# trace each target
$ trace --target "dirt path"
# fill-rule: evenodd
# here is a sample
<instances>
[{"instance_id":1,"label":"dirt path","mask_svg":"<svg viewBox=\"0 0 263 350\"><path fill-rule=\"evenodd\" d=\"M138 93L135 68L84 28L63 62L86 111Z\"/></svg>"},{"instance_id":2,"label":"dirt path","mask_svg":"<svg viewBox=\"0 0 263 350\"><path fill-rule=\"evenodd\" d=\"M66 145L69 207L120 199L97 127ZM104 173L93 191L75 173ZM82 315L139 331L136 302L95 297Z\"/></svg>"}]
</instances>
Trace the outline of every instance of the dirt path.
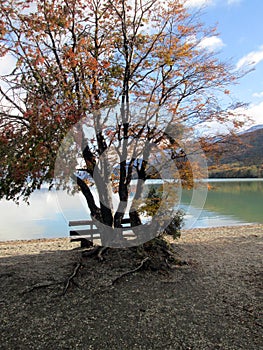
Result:
<instances>
[{"instance_id":1,"label":"dirt path","mask_svg":"<svg viewBox=\"0 0 263 350\"><path fill-rule=\"evenodd\" d=\"M77 285L71 285L66 294L61 296L67 278L71 275L79 260L81 252L78 243L70 243L68 239L43 240L8 242L0 242L0 349L110 349L114 350L161 349L167 350L188 349L204 350L209 349L235 350L242 349L257 350L263 347L262 281L263 225L253 225L212 229L199 229L183 232L182 237L176 244L176 249L181 258L186 260L189 264L175 269L169 275L141 270L133 274L124 277L112 285L113 279L140 264L126 251L116 251L110 260L105 254L106 261L101 262L88 258L83 260L85 266L80 269L76 279Z\"/></svg>"}]
</instances>

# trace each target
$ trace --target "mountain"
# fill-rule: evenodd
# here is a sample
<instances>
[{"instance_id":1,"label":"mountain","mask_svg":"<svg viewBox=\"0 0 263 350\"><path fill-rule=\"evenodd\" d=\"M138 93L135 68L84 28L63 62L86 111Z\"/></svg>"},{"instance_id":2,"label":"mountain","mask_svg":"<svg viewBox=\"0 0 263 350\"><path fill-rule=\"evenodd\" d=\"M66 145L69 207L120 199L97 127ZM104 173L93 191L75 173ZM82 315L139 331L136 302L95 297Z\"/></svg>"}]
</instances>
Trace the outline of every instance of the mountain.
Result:
<instances>
[{"instance_id":1,"label":"mountain","mask_svg":"<svg viewBox=\"0 0 263 350\"><path fill-rule=\"evenodd\" d=\"M253 126L248 129L244 131L239 133L240 134L245 134L251 132L257 131L258 130L263 129L263 124L260 124Z\"/></svg>"},{"instance_id":2,"label":"mountain","mask_svg":"<svg viewBox=\"0 0 263 350\"><path fill-rule=\"evenodd\" d=\"M217 156L216 158L212 151L208 158L208 161L210 173L210 177L263 177L263 125L256 125L234 136L230 136L220 144L217 145Z\"/></svg>"}]
</instances>

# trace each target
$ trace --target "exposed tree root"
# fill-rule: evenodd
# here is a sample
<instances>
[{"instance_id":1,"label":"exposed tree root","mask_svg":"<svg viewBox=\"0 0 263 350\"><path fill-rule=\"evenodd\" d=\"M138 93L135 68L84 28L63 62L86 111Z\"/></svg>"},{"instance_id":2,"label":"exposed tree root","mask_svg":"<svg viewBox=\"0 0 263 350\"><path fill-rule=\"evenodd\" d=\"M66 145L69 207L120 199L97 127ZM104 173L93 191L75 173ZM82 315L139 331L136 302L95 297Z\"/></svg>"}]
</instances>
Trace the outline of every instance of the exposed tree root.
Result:
<instances>
[{"instance_id":1,"label":"exposed tree root","mask_svg":"<svg viewBox=\"0 0 263 350\"><path fill-rule=\"evenodd\" d=\"M52 285L55 285L63 283L64 282L58 281L59 282L49 281L45 281L38 283L32 286L29 286L24 289L21 293L22 294L24 294L32 292L32 291L37 289L44 288L48 287Z\"/></svg>"},{"instance_id":2,"label":"exposed tree root","mask_svg":"<svg viewBox=\"0 0 263 350\"><path fill-rule=\"evenodd\" d=\"M93 257L98 253L101 248L100 246L96 246L92 249L86 250L82 252L82 257Z\"/></svg>"},{"instance_id":3,"label":"exposed tree root","mask_svg":"<svg viewBox=\"0 0 263 350\"><path fill-rule=\"evenodd\" d=\"M108 251L108 247L101 247L98 253L97 257L99 261L103 261L104 260L103 256L102 256L104 252L106 252L107 249Z\"/></svg>"},{"instance_id":4,"label":"exposed tree root","mask_svg":"<svg viewBox=\"0 0 263 350\"><path fill-rule=\"evenodd\" d=\"M74 283L76 286L76 284L73 280L76 276L78 273L81 267L83 267L83 264L81 260L76 266L73 272L67 279L65 282L65 286L63 290L62 295L63 296L65 295L71 283Z\"/></svg>"},{"instance_id":5,"label":"exposed tree root","mask_svg":"<svg viewBox=\"0 0 263 350\"><path fill-rule=\"evenodd\" d=\"M60 294L63 296L65 295L67 291L71 284L77 285L77 284L74 280L74 279L77 275L80 269L80 268L84 266L81 260L75 267L72 274L65 280L67 281L56 281L58 282L50 281L46 281L40 282L31 286L26 287L21 293L21 295L24 294L32 292L32 291L37 289L44 288L54 285L56 285L64 283L64 285L65 285L62 293Z\"/></svg>"},{"instance_id":6,"label":"exposed tree root","mask_svg":"<svg viewBox=\"0 0 263 350\"><path fill-rule=\"evenodd\" d=\"M162 237L157 237L145 243L141 246L137 248L138 254L142 256L148 256L149 258L148 269L155 271L167 271L179 265L183 265L185 263L179 258L174 249L173 245L166 240Z\"/></svg>"},{"instance_id":7,"label":"exposed tree root","mask_svg":"<svg viewBox=\"0 0 263 350\"><path fill-rule=\"evenodd\" d=\"M99 261L103 261L104 259L103 254L110 248L101 246L96 246L96 247L92 249L86 250L83 252L82 253L82 257L96 257Z\"/></svg>"},{"instance_id":8,"label":"exposed tree root","mask_svg":"<svg viewBox=\"0 0 263 350\"><path fill-rule=\"evenodd\" d=\"M116 283L119 280L125 276L129 275L139 270L143 267L146 262L147 261L151 258L147 257L143 259L138 267L135 268L124 273L112 280L112 285Z\"/></svg>"},{"instance_id":9,"label":"exposed tree root","mask_svg":"<svg viewBox=\"0 0 263 350\"><path fill-rule=\"evenodd\" d=\"M64 296L72 284L78 286L75 280L81 268L85 267L83 260L83 258L87 258L106 262L103 268L107 274L107 270L110 274L113 268L117 268L121 265L127 266L127 271L116 277L110 282L110 285L114 285L124 277L132 274L142 269L147 270L164 272L168 273L168 271L176 267L187 264L187 262L181 260L176 253L173 246L162 237L158 237L137 247L123 248L118 249L106 247L96 246L82 252L79 260L75 266L73 271L65 281L44 281L33 285L26 288L21 294L29 293L34 290L64 283L64 287L61 296ZM140 260L137 267L129 269L129 265L134 265L134 261ZM93 262L92 266L96 266Z\"/></svg>"},{"instance_id":10,"label":"exposed tree root","mask_svg":"<svg viewBox=\"0 0 263 350\"><path fill-rule=\"evenodd\" d=\"M187 264L186 262L181 260L178 255L175 251L173 245L166 240L162 237L157 237L137 247L123 248L118 248L120 249L113 248L96 246L95 248L87 250L82 253L82 257L89 258L95 258L101 261L105 260L110 261L120 259L120 263L125 260L130 261L139 259L143 262L144 268L149 270L156 271L166 271L174 268L179 266Z\"/></svg>"}]
</instances>

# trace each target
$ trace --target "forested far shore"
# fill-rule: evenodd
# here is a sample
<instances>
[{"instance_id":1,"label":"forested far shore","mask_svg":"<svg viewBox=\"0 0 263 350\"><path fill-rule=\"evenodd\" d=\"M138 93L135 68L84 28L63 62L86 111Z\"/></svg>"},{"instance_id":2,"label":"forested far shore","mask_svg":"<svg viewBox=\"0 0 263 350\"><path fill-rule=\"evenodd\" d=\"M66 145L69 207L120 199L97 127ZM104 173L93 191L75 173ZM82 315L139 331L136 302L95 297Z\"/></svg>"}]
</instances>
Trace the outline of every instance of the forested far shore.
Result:
<instances>
[{"instance_id":1,"label":"forested far shore","mask_svg":"<svg viewBox=\"0 0 263 350\"><path fill-rule=\"evenodd\" d=\"M209 170L209 178L263 178L263 165L261 164L262 165L241 166L233 164L225 164L223 165L210 167Z\"/></svg>"}]
</instances>

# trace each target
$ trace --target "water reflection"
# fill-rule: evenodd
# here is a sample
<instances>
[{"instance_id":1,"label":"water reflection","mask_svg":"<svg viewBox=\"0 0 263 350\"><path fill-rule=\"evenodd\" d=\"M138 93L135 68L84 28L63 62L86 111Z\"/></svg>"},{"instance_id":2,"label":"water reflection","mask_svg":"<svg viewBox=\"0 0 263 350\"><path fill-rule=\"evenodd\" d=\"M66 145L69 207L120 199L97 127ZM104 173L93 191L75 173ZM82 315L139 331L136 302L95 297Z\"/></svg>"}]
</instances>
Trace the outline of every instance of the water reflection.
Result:
<instances>
[{"instance_id":1,"label":"water reflection","mask_svg":"<svg viewBox=\"0 0 263 350\"><path fill-rule=\"evenodd\" d=\"M30 199L31 205L23 203L19 206L11 202L3 200L0 203L1 220L0 227L0 241L9 240L57 237L68 237L68 221L89 218L87 206L81 195L71 196L61 191L57 198L57 193L43 189L34 193ZM225 225L234 225L244 223L263 223L263 179L260 181L240 180L230 181L216 181L210 182L211 189L208 193L204 208L200 208L195 203L191 203L192 195L192 191L183 191L181 199L181 208L185 210L186 214L185 221L185 228L200 227L209 227Z\"/></svg>"},{"instance_id":2,"label":"water reflection","mask_svg":"<svg viewBox=\"0 0 263 350\"><path fill-rule=\"evenodd\" d=\"M43 189L32 194L29 205L25 203L21 203L19 206L10 201L2 200L0 202L1 221L0 230L0 240L28 239L50 237L62 237L67 235L67 224L57 203L55 192L50 192Z\"/></svg>"},{"instance_id":3,"label":"water reflection","mask_svg":"<svg viewBox=\"0 0 263 350\"><path fill-rule=\"evenodd\" d=\"M196 223L195 227L219 226L227 224L228 225L243 223L263 223L263 180L258 180L254 181L241 179L243 180L218 180L209 182L210 189L207 194L206 202L200 217ZM183 191L182 203L183 203L182 207L189 205L191 198L191 191Z\"/></svg>"},{"instance_id":4,"label":"water reflection","mask_svg":"<svg viewBox=\"0 0 263 350\"><path fill-rule=\"evenodd\" d=\"M208 192L207 200L205 205L205 209L221 213L227 215L232 215L246 222L254 222L263 223L263 181L237 181L235 182L224 182L212 183L212 190Z\"/></svg>"}]
</instances>

